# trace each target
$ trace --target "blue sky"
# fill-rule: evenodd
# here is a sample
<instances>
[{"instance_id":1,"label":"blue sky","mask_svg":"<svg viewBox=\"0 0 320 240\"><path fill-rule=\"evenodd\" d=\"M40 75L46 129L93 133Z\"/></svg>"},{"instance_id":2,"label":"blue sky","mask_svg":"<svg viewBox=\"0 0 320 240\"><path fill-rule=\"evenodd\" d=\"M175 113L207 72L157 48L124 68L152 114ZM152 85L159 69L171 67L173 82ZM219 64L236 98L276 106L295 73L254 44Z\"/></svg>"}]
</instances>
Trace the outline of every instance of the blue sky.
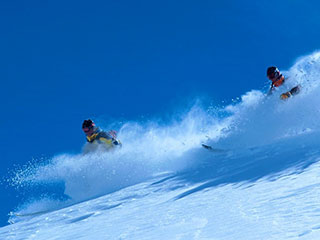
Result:
<instances>
[{"instance_id":1,"label":"blue sky","mask_svg":"<svg viewBox=\"0 0 320 240\"><path fill-rule=\"evenodd\" d=\"M34 158L48 157L64 152L79 152L85 141L81 128L82 119L92 118L108 122L123 120L138 120L142 118L164 117L198 97L205 97L218 104L238 96L251 89L261 89L266 83L266 68L270 65L277 65L281 70L290 67L297 57L319 49L320 29L319 3L315 1L289 0L235 1L87 1L6 1L0 1L0 77L2 93L0 97L1 107L0 117L1 139L1 162L0 175L4 177L8 176L8 171L16 165L22 165ZM22 196L3 183L0 187L1 200L0 225L6 224L7 213L20 203Z\"/></svg>"}]
</instances>

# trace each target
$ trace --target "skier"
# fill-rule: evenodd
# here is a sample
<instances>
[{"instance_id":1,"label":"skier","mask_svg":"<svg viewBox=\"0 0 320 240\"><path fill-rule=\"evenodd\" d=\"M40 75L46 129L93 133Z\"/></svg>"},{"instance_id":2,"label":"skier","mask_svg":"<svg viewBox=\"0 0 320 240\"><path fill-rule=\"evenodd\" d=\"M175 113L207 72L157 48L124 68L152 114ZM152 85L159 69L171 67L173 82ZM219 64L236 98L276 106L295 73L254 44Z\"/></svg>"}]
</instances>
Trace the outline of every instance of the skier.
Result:
<instances>
[{"instance_id":1,"label":"skier","mask_svg":"<svg viewBox=\"0 0 320 240\"><path fill-rule=\"evenodd\" d=\"M272 83L271 82L271 86L268 95L272 94L272 93L275 89L275 88L280 86L284 83L285 83L287 79L284 77L278 69L277 67L273 66L272 66L267 69L267 76ZM280 95L280 98L283 100L287 99L290 97L299 93L301 88L300 85L294 86L291 90Z\"/></svg>"},{"instance_id":2,"label":"skier","mask_svg":"<svg viewBox=\"0 0 320 240\"><path fill-rule=\"evenodd\" d=\"M88 148L84 150L87 152L91 150L95 150L98 146L103 146L105 150L110 150L114 148L115 147L121 147L121 142L117 139L117 135L115 131L113 130L112 130L108 132L103 131L98 127L96 127L94 122L90 119L84 121L82 125L82 129L86 135L86 139L89 144Z\"/></svg>"}]
</instances>

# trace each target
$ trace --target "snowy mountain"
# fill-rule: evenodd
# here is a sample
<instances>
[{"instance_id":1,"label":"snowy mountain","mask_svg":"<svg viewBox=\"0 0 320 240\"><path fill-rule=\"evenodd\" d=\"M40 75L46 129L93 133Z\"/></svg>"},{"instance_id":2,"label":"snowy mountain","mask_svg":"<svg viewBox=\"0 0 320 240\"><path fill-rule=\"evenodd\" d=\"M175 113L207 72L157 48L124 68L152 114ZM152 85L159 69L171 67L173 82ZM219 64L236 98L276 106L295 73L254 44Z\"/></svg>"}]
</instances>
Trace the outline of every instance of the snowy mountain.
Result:
<instances>
[{"instance_id":1,"label":"snowy mountain","mask_svg":"<svg viewBox=\"0 0 320 240\"><path fill-rule=\"evenodd\" d=\"M0 229L0 239L217 239L320 239L320 210L319 206L320 182L320 121L320 101L318 97L320 90L320 53L315 53L298 60L285 74L288 78L287 84L271 96L266 96L261 91L253 90L245 94L234 104L220 108L213 106L207 110L197 105L185 114L174 116L172 122L164 125L155 122L141 123L128 122L122 126L119 137L124 144L120 151L109 153L96 152L91 154L60 155L46 162L32 163L17 170L11 181L12 185L19 188L37 188L43 190L43 194L34 197L14 210L9 220L11 224ZM298 84L302 86L302 93L286 101L279 101L279 94ZM202 143L212 146L213 150L202 148Z\"/></svg>"}]
</instances>

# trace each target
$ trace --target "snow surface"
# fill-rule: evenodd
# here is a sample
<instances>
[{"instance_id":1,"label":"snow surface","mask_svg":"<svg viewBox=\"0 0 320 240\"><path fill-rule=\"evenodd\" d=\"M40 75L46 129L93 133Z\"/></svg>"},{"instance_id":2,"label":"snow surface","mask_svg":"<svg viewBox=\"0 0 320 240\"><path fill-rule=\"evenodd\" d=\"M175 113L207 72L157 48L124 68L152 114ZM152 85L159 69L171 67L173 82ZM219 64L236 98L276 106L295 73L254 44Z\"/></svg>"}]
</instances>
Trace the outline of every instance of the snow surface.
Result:
<instances>
[{"instance_id":1,"label":"snow surface","mask_svg":"<svg viewBox=\"0 0 320 240\"><path fill-rule=\"evenodd\" d=\"M285 74L290 77L287 84L270 97L266 97L261 91L253 90L243 95L237 103L220 108L214 106L205 110L198 104L186 113L175 116L169 124L160 124L155 122L141 123L129 122L122 126L119 137L123 143L123 149L110 153L97 152L90 154L60 155L48 161L31 163L16 170L9 184L19 189L42 188L46 186L44 193L32 198L15 209L9 221L13 224L0 228L0 239L180 239L320 239L320 207L319 203L320 185L320 102L319 97L320 53L317 52L299 59ZM278 100L281 92L300 83L303 91L295 97L285 102ZM224 150L220 152L210 151L201 147L201 142Z\"/></svg>"}]
</instances>

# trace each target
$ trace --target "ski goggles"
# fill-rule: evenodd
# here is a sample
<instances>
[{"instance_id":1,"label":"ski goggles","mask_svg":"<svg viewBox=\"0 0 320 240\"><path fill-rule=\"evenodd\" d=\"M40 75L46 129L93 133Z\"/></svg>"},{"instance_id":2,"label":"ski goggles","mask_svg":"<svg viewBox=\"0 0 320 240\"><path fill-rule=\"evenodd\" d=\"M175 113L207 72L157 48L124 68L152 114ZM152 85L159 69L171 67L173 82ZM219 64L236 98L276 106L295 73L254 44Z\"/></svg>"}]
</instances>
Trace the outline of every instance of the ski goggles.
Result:
<instances>
[{"instance_id":1,"label":"ski goggles","mask_svg":"<svg viewBox=\"0 0 320 240\"><path fill-rule=\"evenodd\" d=\"M86 127L81 129L86 133L90 131L90 130L94 128L90 128Z\"/></svg>"}]
</instances>

